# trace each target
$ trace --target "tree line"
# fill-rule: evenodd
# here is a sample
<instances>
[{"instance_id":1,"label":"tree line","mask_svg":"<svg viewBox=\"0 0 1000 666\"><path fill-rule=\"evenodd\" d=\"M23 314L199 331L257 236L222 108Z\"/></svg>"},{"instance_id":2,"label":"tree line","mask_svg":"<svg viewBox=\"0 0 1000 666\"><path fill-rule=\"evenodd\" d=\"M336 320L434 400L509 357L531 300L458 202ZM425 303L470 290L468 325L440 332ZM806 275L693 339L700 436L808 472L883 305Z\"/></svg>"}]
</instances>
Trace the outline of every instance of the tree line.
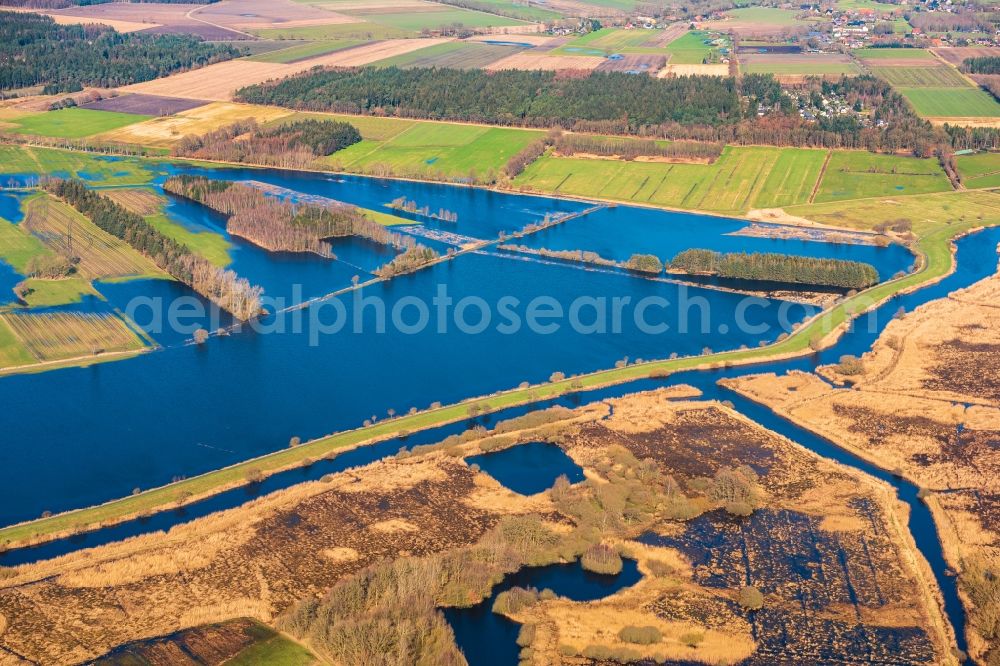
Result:
<instances>
[{"instance_id":1,"label":"tree line","mask_svg":"<svg viewBox=\"0 0 1000 666\"><path fill-rule=\"evenodd\" d=\"M723 144L688 141L678 141L664 142L651 139L633 139L625 137L616 137L573 134L567 134L559 137L554 143L556 151L563 155L586 154L605 156L615 156L625 160L633 160L639 157L659 157L713 160L721 156Z\"/></svg>"},{"instance_id":2,"label":"tree line","mask_svg":"<svg viewBox=\"0 0 1000 666\"><path fill-rule=\"evenodd\" d=\"M736 80L727 77L699 76L660 79L617 72L595 72L585 77L562 77L551 71L504 70L499 72L430 68L367 68L324 69L241 89L235 94L238 101L285 106L301 109L467 121L532 127L571 126L578 120L624 119L632 130L644 125L666 123L720 125L745 117Z\"/></svg>"},{"instance_id":3,"label":"tree line","mask_svg":"<svg viewBox=\"0 0 1000 666\"><path fill-rule=\"evenodd\" d=\"M295 204L267 195L259 189L246 184L205 178L200 176L181 175L169 178L162 187L165 191L190 199L228 216L226 228L229 233L242 237L270 251L311 252L326 258L336 258L327 239L339 237L356 236L402 250L407 250L417 245L413 237L392 232L366 217L359 208L345 204L309 205Z\"/></svg>"},{"instance_id":4,"label":"tree line","mask_svg":"<svg viewBox=\"0 0 1000 666\"><path fill-rule=\"evenodd\" d=\"M878 283L878 274L874 267L864 262L769 253L721 253L704 249L689 249L678 254L666 264L669 271L718 275L720 277L838 287L850 289L862 289Z\"/></svg>"},{"instance_id":5,"label":"tree line","mask_svg":"<svg viewBox=\"0 0 1000 666\"><path fill-rule=\"evenodd\" d=\"M126 209L110 199L89 189L79 180L56 180L48 180L44 186L48 192L64 200L92 221L100 229L124 241L139 252L148 257L159 267L238 318L245 321L259 314L261 310L260 297L264 290L237 276L233 271L216 267L184 245L164 235L141 216Z\"/></svg>"},{"instance_id":6,"label":"tree line","mask_svg":"<svg viewBox=\"0 0 1000 666\"><path fill-rule=\"evenodd\" d=\"M263 128L253 119L240 121L200 136L192 135L184 136L174 149L173 154L179 156L235 162L261 164L288 168L309 166L316 158L326 156L362 140L360 133L352 124L337 121L306 119Z\"/></svg>"}]
</instances>

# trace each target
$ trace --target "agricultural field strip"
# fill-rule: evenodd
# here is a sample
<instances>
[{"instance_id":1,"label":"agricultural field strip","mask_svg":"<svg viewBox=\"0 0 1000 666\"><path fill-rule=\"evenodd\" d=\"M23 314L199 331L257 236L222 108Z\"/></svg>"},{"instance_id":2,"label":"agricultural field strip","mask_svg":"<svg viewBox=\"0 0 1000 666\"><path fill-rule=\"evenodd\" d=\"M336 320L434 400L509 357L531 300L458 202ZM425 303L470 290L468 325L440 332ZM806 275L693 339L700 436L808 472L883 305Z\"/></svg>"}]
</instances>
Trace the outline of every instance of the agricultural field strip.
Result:
<instances>
[{"instance_id":1,"label":"agricultural field strip","mask_svg":"<svg viewBox=\"0 0 1000 666\"><path fill-rule=\"evenodd\" d=\"M79 257L78 272L89 278L162 275L161 271L151 262L125 243L100 229L87 218L71 207L48 196L41 196L27 203L24 227L58 255Z\"/></svg>"},{"instance_id":2,"label":"agricultural field strip","mask_svg":"<svg viewBox=\"0 0 1000 666\"><path fill-rule=\"evenodd\" d=\"M964 87L934 88L909 88L901 87L897 90L910 102L919 115L930 118L1000 118L1000 104L987 92L979 88Z\"/></svg>"},{"instance_id":3,"label":"agricultural field strip","mask_svg":"<svg viewBox=\"0 0 1000 666\"><path fill-rule=\"evenodd\" d=\"M213 64L199 69L121 88L121 92L132 92L185 98L221 101L230 101L233 92L242 87L303 72L317 66L353 66L362 65L450 40L446 38L415 38L390 40L375 42L291 63L256 62L244 59Z\"/></svg>"},{"instance_id":4,"label":"agricultural field strip","mask_svg":"<svg viewBox=\"0 0 1000 666\"><path fill-rule=\"evenodd\" d=\"M728 147L714 164L673 164L611 161L545 156L528 167L514 183L545 192L658 205L676 208L737 214L753 208L764 208L806 203L815 189L818 201L936 192L950 190L950 183L936 161L874 155L860 151L828 151L811 149ZM830 161L825 172L822 167L828 157ZM799 180L789 179L797 173Z\"/></svg>"},{"instance_id":5,"label":"agricultural field strip","mask_svg":"<svg viewBox=\"0 0 1000 666\"><path fill-rule=\"evenodd\" d=\"M955 69L946 65L942 65L923 67L886 67L869 65L869 68L873 73L886 81L891 85L898 87L928 87L932 88L951 87L972 87L969 81Z\"/></svg>"},{"instance_id":6,"label":"agricultural field strip","mask_svg":"<svg viewBox=\"0 0 1000 666\"><path fill-rule=\"evenodd\" d=\"M59 312L42 314L24 313L8 313L0 315L38 362L55 361L108 352L138 349L145 346L125 321L113 314Z\"/></svg>"}]
</instances>

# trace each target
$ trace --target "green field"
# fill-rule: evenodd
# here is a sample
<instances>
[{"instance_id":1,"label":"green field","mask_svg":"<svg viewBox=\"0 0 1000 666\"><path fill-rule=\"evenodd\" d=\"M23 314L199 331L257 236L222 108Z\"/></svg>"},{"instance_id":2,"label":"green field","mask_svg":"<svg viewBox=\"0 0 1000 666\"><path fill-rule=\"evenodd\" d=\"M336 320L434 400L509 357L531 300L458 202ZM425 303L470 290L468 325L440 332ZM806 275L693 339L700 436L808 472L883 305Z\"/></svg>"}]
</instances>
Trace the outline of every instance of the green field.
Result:
<instances>
[{"instance_id":1,"label":"green field","mask_svg":"<svg viewBox=\"0 0 1000 666\"><path fill-rule=\"evenodd\" d=\"M28 261L33 257L51 255L52 253L43 243L34 236L26 232L19 226L0 218L0 260L9 264L19 273L24 274ZM9 294L3 294L0 301L4 301Z\"/></svg>"},{"instance_id":2,"label":"green field","mask_svg":"<svg viewBox=\"0 0 1000 666\"><path fill-rule=\"evenodd\" d=\"M430 176L443 176L450 179L466 178L474 171L478 176L501 169L508 159L532 141L542 136L541 132L535 131L452 124L418 122L387 140L366 139L317 162L323 166L337 170L409 177Z\"/></svg>"},{"instance_id":3,"label":"green field","mask_svg":"<svg viewBox=\"0 0 1000 666\"><path fill-rule=\"evenodd\" d=\"M916 48L863 48L854 51L854 55L858 58L866 60L891 59L906 59L936 61L933 55L928 51Z\"/></svg>"},{"instance_id":4,"label":"green field","mask_svg":"<svg viewBox=\"0 0 1000 666\"><path fill-rule=\"evenodd\" d=\"M714 164L673 164L545 156L530 166L514 182L542 191L659 205L670 207L731 213L808 201L827 151L760 147L728 147Z\"/></svg>"},{"instance_id":5,"label":"green field","mask_svg":"<svg viewBox=\"0 0 1000 666\"><path fill-rule=\"evenodd\" d=\"M230 250L232 246L230 242L220 234L210 231L194 231L170 219L165 214L158 214L145 218L150 224L162 233L176 241L185 245L194 252L200 255L216 266L225 267L231 262Z\"/></svg>"},{"instance_id":6,"label":"green field","mask_svg":"<svg viewBox=\"0 0 1000 666\"><path fill-rule=\"evenodd\" d=\"M318 663L313 654L300 644L281 634L275 634L274 636L253 644L225 662L226 666L255 666L263 664L270 666L305 666Z\"/></svg>"},{"instance_id":7,"label":"green field","mask_svg":"<svg viewBox=\"0 0 1000 666\"><path fill-rule=\"evenodd\" d=\"M886 81L894 87L951 87L966 88L971 87L969 83L955 68L945 65L940 66L914 67L885 67L875 66L871 67L872 73Z\"/></svg>"},{"instance_id":8,"label":"green field","mask_svg":"<svg viewBox=\"0 0 1000 666\"><path fill-rule=\"evenodd\" d=\"M99 180L105 185L133 185L149 183L154 175L143 165L151 165L137 160L107 160L95 155L70 151L44 148L0 145L0 175L32 173L39 175L56 175L62 177L78 177L82 175Z\"/></svg>"},{"instance_id":9,"label":"green field","mask_svg":"<svg viewBox=\"0 0 1000 666\"><path fill-rule=\"evenodd\" d=\"M476 42L463 42L453 41L433 45L408 53L402 54L372 63L371 66L382 67L394 66L403 68L416 67L436 67L456 69L472 69L481 68L524 49L517 47L485 44Z\"/></svg>"},{"instance_id":10,"label":"green field","mask_svg":"<svg viewBox=\"0 0 1000 666\"><path fill-rule=\"evenodd\" d=\"M860 70L857 65L851 62L811 62L791 61L789 62L762 62L758 63L750 62L740 64L740 71L746 73L768 73L776 75L798 75L807 76L814 75L818 76L827 75L847 75L852 76L860 74Z\"/></svg>"},{"instance_id":11,"label":"green field","mask_svg":"<svg viewBox=\"0 0 1000 666\"><path fill-rule=\"evenodd\" d=\"M623 11L630 12L636 10L638 5L643 4L643 0L586 0L585 4L594 6L621 10Z\"/></svg>"},{"instance_id":12,"label":"green field","mask_svg":"<svg viewBox=\"0 0 1000 666\"><path fill-rule=\"evenodd\" d=\"M912 31L912 27L908 21L904 18L896 18L892 19L893 34L907 34Z\"/></svg>"},{"instance_id":13,"label":"green field","mask_svg":"<svg viewBox=\"0 0 1000 666\"><path fill-rule=\"evenodd\" d=\"M325 41L338 40L360 40L364 41L415 37L416 33L411 30L406 30L374 22L362 21L363 22L280 28L272 28L252 30L254 34L266 39L289 40Z\"/></svg>"},{"instance_id":14,"label":"green field","mask_svg":"<svg viewBox=\"0 0 1000 666\"><path fill-rule=\"evenodd\" d=\"M863 230L870 230L880 223L907 220L911 222L914 233L923 236L943 227L962 225L977 226L985 224L994 225L1000 223L1000 194L983 191L954 191L945 193L836 202L789 207L785 209L790 214L801 216L820 223Z\"/></svg>"},{"instance_id":15,"label":"green field","mask_svg":"<svg viewBox=\"0 0 1000 666\"><path fill-rule=\"evenodd\" d=\"M669 164L555 157L548 154L528 167L514 182L540 191L734 214L757 208L781 207L808 202L820 175L828 151L808 149L729 146L714 164ZM824 201L945 191L950 189L950 183L936 160L888 156L859 151L834 151L817 190L816 201Z\"/></svg>"},{"instance_id":16,"label":"green field","mask_svg":"<svg viewBox=\"0 0 1000 666\"><path fill-rule=\"evenodd\" d=\"M151 119L151 116L75 108L70 108L19 118L11 121L16 127L13 131L18 133L65 138L81 138L117 129L129 125Z\"/></svg>"},{"instance_id":17,"label":"green field","mask_svg":"<svg viewBox=\"0 0 1000 666\"><path fill-rule=\"evenodd\" d=\"M781 207L808 200L816 184L829 153L825 150L788 148L783 150L769 173L762 189L754 202L754 207L759 208Z\"/></svg>"},{"instance_id":18,"label":"green field","mask_svg":"<svg viewBox=\"0 0 1000 666\"><path fill-rule=\"evenodd\" d=\"M673 64L701 64L707 60L711 60L718 51L717 47L709 43L713 40L712 34L705 31L690 31L667 45L665 50L670 56L668 63Z\"/></svg>"},{"instance_id":19,"label":"green field","mask_svg":"<svg viewBox=\"0 0 1000 666\"><path fill-rule=\"evenodd\" d=\"M8 368L36 364L36 360L30 353L21 341L14 333L8 325L0 317L0 368Z\"/></svg>"},{"instance_id":20,"label":"green field","mask_svg":"<svg viewBox=\"0 0 1000 666\"><path fill-rule=\"evenodd\" d=\"M740 24L756 24L762 26L784 26L789 27L807 24L809 22L796 18L798 11L794 10L765 7L745 7L726 11L727 15Z\"/></svg>"},{"instance_id":21,"label":"green field","mask_svg":"<svg viewBox=\"0 0 1000 666\"><path fill-rule=\"evenodd\" d=\"M363 39L338 39L305 43L248 57L247 60L272 63L292 63L297 61L330 53L366 43Z\"/></svg>"},{"instance_id":22,"label":"green field","mask_svg":"<svg viewBox=\"0 0 1000 666\"><path fill-rule=\"evenodd\" d=\"M899 92L908 100L919 115L927 117L1000 117L1000 104L990 94L979 88L966 87L968 88L898 88Z\"/></svg>"},{"instance_id":23,"label":"green field","mask_svg":"<svg viewBox=\"0 0 1000 666\"><path fill-rule=\"evenodd\" d=\"M462 9L457 7L432 11L403 11L390 13L357 11L352 10L350 13L373 23L400 30L418 32L425 29L433 30L458 24L469 28L515 26L524 25L523 21L487 13Z\"/></svg>"},{"instance_id":24,"label":"green field","mask_svg":"<svg viewBox=\"0 0 1000 666\"><path fill-rule=\"evenodd\" d=\"M965 186L972 189L1000 187L1000 153L978 153L980 154L960 156L956 158L957 168Z\"/></svg>"},{"instance_id":25,"label":"green field","mask_svg":"<svg viewBox=\"0 0 1000 666\"><path fill-rule=\"evenodd\" d=\"M25 299L28 307L48 307L76 303L80 302L84 296L90 295L95 296L99 295L89 280L82 278L66 278L58 280L28 279L26 284L33 290Z\"/></svg>"},{"instance_id":26,"label":"green field","mask_svg":"<svg viewBox=\"0 0 1000 666\"><path fill-rule=\"evenodd\" d=\"M923 159L869 153L865 151L836 151L832 154L814 202L822 202L884 196L918 194L951 190L950 182L936 159L931 158Z\"/></svg>"},{"instance_id":27,"label":"green field","mask_svg":"<svg viewBox=\"0 0 1000 666\"><path fill-rule=\"evenodd\" d=\"M530 5L512 0L465 0L464 4L474 9L533 22L545 22L562 18L562 14L556 11L542 8L534 4Z\"/></svg>"},{"instance_id":28,"label":"green field","mask_svg":"<svg viewBox=\"0 0 1000 666\"><path fill-rule=\"evenodd\" d=\"M874 0L837 0L836 4L837 8L844 10L870 9L879 13L887 13L900 12L905 8L899 5L878 2Z\"/></svg>"},{"instance_id":29,"label":"green field","mask_svg":"<svg viewBox=\"0 0 1000 666\"><path fill-rule=\"evenodd\" d=\"M572 40L550 52L555 55L570 55L603 56L618 53L660 54L667 54L667 49L654 43L662 33L656 30L611 28L603 28Z\"/></svg>"}]
</instances>

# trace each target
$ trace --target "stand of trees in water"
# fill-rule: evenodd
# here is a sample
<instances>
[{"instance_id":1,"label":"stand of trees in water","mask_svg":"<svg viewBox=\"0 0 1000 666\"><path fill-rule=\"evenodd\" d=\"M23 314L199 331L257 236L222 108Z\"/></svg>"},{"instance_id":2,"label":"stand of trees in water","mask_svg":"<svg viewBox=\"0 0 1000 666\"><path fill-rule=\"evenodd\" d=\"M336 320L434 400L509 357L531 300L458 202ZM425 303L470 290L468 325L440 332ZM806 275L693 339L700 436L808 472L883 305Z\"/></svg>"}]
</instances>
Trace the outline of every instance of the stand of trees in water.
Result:
<instances>
[{"instance_id":1,"label":"stand of trees in water","mask_svg":"<svg viewBox=\"0 0 1000 666\"><path fill-rule=\"evenodd\" d=\"M323 205L294 204L266 194L258 188L245 184L194 176L181 175L169 178L163 185L165 191L190 199L228 216L227 232L242 237L270 251L311 252L327 258L336 258L325 239L341 237L355 236L402 250L413 248L417 243L412 237L392 232L381 225L367 218L361 210L354 206L338 203Z\"/></svg>"},{"instance_id":2,"label":"stand of trees in water","mask_svg":"<svg viewBox=\"0 0 1000 666\"><path fill-rule=\"evenodd\" d=\"M949 146L949 135L917 116L905 100L885 82L873 76L845 77L835 82L814 80L806 83L819 93L841 97L851 106L865 111L860 117L851 114L815 121L802 118L793 102L771 75L747 74L739 79L713 76L686 76L660 79L614 72L595 72L583 77L564 77L552 72L515 70L496 72L426 68L407 69L370 67L312 71L278 81L246 87L236 92L237 101L284 106L297 109L480 122L509 126L556 127L590 133L640 136L656 139L686 140L713 144L802 146L863 149L892 152L906 149L921 157L940 153ZM532 154L540 154L541 142L513 159L505 170L516 175Z\"/></svg>"},{"instance_id":3,"label":"stand of trees in water","mask_svg":"<svg viewBox=\"0 0 1000 666\"><path fill-rule=\"evenodd\" d=\"M385 279L413 271L435 260L439 257L438 253L432 249L420 244L415 244L396 257L390 262L375 270L375 274L379 277Z\"/></svg>"},{"instance_id":4,"label":"stand of trees in water","mask_svg":"<svg viewBox=\"0 0 1000 666\"><path fill-rule=\"evenodd\" d=\"M232 271L215 266L192 251L186 246L164 235L141 216L126 209L112 200L88 189L80 180L50 180L43 185L48 192L64 200L90 219L102 230L124 241L154 262L157 266L245 322L260 313L263 289L238 276Z\"/></svg>"},{"instance_id":5,"label":"stand of trees in water","mask_svg":"<svg viewBox=\"0 0 1000 666\"><path fill-rule=\"evenodd\" d=\"M336 121L307 119L266 127L260 127L254 119L247 119L200 136L184 136L174 149L173 154L179 156L235 162L260 164L287 168L306 167L319 157L326 156L360 141L362 137L357 129L349 123Z\"/></svg>"},{"instance_id":6,"label":"stand of trees in water","mask_svg":"<svg viewBox=\"0 0 1000 666\"><path fill-rule=\"evenodd\" d=\"M88 24L59 25L50 17L37 14L0 11L0 89L15 89L43 84L45 94L80 91L84 86L115 87L150 80L178 71L202 66L243 55L241 50L229 45L209 43L190 35L152 34L138 33L122 34L107 26Z\"/></svg>"},{"instance_id":7,"label":"stand of trees in water","mask_svg":"<svg viewBox=\"0 0 1000 666\"><path fill-rule=\"evenodd\" d=\"M878 274L874 267L864 262L766 253L723 253L702 249L689 249L678 254L666 264L669 271L718 275L720 277L828 286L852 289L862 289L878 283Z\"/></svg>"},{"instance_id":8,"label":"stand of trees in water","mask_svg":"<svg viewBox=\"0 0 1000 666\"><path fill-rule=\"evenodd\" d=\"M404 197L399 197L392 200L388 205L389 208L432 219L455 223L458 221L458 214L442 207L436 212L432 212L429 205L419 206L415 200L408 200Z\"/></svg>"}]
</instances>

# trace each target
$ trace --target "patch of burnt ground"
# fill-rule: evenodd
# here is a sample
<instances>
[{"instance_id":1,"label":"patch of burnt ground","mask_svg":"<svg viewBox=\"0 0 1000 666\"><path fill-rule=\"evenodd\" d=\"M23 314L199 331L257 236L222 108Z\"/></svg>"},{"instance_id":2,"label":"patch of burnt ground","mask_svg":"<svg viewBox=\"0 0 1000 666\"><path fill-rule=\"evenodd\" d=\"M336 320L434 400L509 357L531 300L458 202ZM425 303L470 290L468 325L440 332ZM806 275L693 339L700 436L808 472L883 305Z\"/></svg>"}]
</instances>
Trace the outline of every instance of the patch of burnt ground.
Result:
<instances>
[{"instance_id":1,"label":"patch of burnt ground","mask_svg":"<svg viewBox=\"0 0 1000 666\"><path fill-rule=\"evenodd\" d=\"M646 535L640 540L648 544L676 548L692 563L694 581L706 589L731 590L752 583L766 596L765 607L758 611L745 611L729 601L730 612L744 615L750 623L759 649L741 665L825 663L856 664L902 664L929 663L935 660L934 645L925 631L917 626L882 626L862 619L907 602L906 587L897 584L906 574L899 568L890 536L879 528L883 521L873 501L856 500L855 508L870 518L871 530L831 532L820 528L820 519L793 511L763 509L744 519L716 511L689 522L681 534L672 536ZM681 619L689 612L701 623L716 614L717 600L701 600L685 603L667 594L653 608L663 619Z\"/></svg>"},{"instance_id":2,"label":"patch of burnt ground","mask_svg":"<svg viewBox=\"0 0 1000 666\"><path fill-rule=\"evenodd\" d=\"M1000 402L1000 344L980 343L973 343L960 340L951 340L939 345L934 348L935 362L926 370L931 376L923 381L924 389L946 391L966 395L971 395Z\"/></svg>"}]
</instances>

